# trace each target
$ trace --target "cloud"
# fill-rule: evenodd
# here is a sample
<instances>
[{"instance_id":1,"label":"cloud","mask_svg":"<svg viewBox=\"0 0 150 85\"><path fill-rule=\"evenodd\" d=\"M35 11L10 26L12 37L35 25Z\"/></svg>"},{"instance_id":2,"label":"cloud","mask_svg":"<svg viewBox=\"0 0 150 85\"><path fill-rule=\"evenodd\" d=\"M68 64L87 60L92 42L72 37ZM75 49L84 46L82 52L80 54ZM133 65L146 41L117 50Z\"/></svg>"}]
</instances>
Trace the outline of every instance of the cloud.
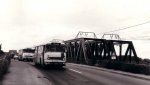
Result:
<instances>
[{"instance_id":1,"label":"cloud","mask_svg":"<svg viewBox=\"0 0 150 85\"><path fill-rule=\"evenodd\" d=\"M144 22L149 21L150 15L150 11L149 0L95 0L0 0L0 43L3 43L3 49L7 51L10 49L19 49L27 47L31 47L38 44L42 43L47 42L54 38L58 38L68 40L66 39L71 39L75 37L78 31L91 31L96 33L97 34L102 33L113 30L126 27ZM137 27L133 28L135 29L131 29L115 32L113 33L117 33L121 35L121 37L129 39L129 38L133 37L140 38L137 36L150 36L149 33L149 29L150 25L149 24L141 26ZM140 46L140 42L139 44L135 46ZM143 40L142 43L144 43ZM140 52L139 49L138 52ZM146 50L148 49L147 47Z\"/></svg>"}]
</instances>

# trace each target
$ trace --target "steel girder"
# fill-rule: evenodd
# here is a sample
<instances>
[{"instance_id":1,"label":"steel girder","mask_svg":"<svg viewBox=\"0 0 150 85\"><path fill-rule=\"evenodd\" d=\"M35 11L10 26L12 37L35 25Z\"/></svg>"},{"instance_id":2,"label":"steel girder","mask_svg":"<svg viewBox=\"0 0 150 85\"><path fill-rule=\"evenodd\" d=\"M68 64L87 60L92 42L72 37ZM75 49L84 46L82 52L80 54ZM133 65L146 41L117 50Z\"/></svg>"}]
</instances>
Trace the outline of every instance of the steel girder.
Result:
<instances>
[{"instance_id":1,"label":"steel girder","mask_svg":"<svg viewBox=\"0 0 150 85\"><path fill-rule=\"evenodd\" d=\"M70 62L79 63L88 64L92 65L97 64L98 61L109 60L107 61L112 61L127 62L131 63L132 62L137 62L139 61L134 47L132 41L113 40L100 39L94 38L78 38L74 39L65 41L67 48L67 61ZM126 47L123 46L126 45ZM117 45L117 49L116 47Z\"/></svg>"}]
</instances>

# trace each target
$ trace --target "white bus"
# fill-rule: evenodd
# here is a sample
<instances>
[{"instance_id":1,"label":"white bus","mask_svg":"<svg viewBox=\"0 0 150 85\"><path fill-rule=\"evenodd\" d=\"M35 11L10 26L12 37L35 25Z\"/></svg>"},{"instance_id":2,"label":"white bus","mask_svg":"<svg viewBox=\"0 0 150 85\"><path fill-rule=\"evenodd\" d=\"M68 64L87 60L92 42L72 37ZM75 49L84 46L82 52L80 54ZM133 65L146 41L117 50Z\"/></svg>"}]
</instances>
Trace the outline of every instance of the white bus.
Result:
<instances>
[{"instance_id":1,"label":"white bus","mask_svg":"<svg viewBox=\"0 0 150 85\"><path fill-rule=\"evenodd\" d=\"M25 48L27 49L23 49L19 50L19 60L21 60L26 61L24 60L28 61L32 61L33 59L34 54L35 50L36 49L29 48Z\"/></svg>"},{"instance_id":2,"label":"white bus","mask_svg":"<svg viewBox=\"0 0 150 85\"><path fill-rule=\"evenodd\" d=\"M66 60L66 55L65 48L66 48L64 43L57 42L59 43L55 42L50 42L52 43L43 44L45 45L36 46L35 49L34 60L33 60L35 65L46 66L53 65L62 67L65 66Z\"/></svg>"}]
</instances>

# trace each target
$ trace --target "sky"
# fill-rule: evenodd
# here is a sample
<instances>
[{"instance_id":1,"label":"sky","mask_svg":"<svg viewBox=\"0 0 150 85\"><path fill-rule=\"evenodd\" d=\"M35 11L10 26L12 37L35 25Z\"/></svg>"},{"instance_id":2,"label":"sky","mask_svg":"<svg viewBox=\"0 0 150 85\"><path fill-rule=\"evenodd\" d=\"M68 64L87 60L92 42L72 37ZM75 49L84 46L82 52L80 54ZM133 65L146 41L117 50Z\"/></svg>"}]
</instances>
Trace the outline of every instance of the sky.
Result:
<instances>
[{"instance_id":1,"label":"sky","mask_svg":"<svg viewBox=\"0 0 150 85\"><path fill-rule=\"evenodd\" d=\"M17 49L17 50L22 48L31 47L47 42L55 38L59 39L63 39L66 40L75 38L76 35L79 31L94 32L96 33L98 38L101 38L101 34L107 32L114 30L119 29L138 24L150 21L150 1L148 0L0 0L0 43L2 43L2 48L5 52L11 49ZM111 33L115 34L113 33L119 34L122 39L128 40L132 40L136 49L138 56L142 58L150 58L149 52L150 44L150 23L149 23L142 25L128 29L114 32Z\"/></svg>"}]
</instances>

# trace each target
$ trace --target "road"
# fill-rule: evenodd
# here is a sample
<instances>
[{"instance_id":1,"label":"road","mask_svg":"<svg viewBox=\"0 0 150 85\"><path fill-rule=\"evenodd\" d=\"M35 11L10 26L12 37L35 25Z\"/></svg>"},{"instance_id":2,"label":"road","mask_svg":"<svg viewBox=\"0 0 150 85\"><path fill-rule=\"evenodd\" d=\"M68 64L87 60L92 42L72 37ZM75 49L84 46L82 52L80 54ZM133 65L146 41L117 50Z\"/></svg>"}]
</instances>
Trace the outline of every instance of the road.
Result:
<instances>
[{"instance_id":1,"label":"road","mask_svg":"<svg viewBox=\"0 0 150 85\"><path fill-rule=\"evenodd\" d=\"M48 79L52 82L53 85L150 85L150 81L136 78L128 76L126 76L118 74L105 71L103 71L96 69L91 68L83 67L77 65L67 64L67 66L63 69L62 70L58 69L49 69L43 70L45 69L39 69L42 73L46 75Z\"/></svg>"},{"instance_id":2,"label":"road","mask_svg":"<svg viewBox=\"0 0 150 85\"><path fill-rule=\"evenodd\" d=\"M15 61L14 60L11 64L9 71L9 72L4 78L2 85L150 85L150 81L142 79L132 77L118 74L106 71L104 71L97 69L90 68L82 66L71 64L67 64L64 68L64 69L51 68L49 69L43 69L35 66L31 63L27 62Z\"/></svg>"}]
</instances>

